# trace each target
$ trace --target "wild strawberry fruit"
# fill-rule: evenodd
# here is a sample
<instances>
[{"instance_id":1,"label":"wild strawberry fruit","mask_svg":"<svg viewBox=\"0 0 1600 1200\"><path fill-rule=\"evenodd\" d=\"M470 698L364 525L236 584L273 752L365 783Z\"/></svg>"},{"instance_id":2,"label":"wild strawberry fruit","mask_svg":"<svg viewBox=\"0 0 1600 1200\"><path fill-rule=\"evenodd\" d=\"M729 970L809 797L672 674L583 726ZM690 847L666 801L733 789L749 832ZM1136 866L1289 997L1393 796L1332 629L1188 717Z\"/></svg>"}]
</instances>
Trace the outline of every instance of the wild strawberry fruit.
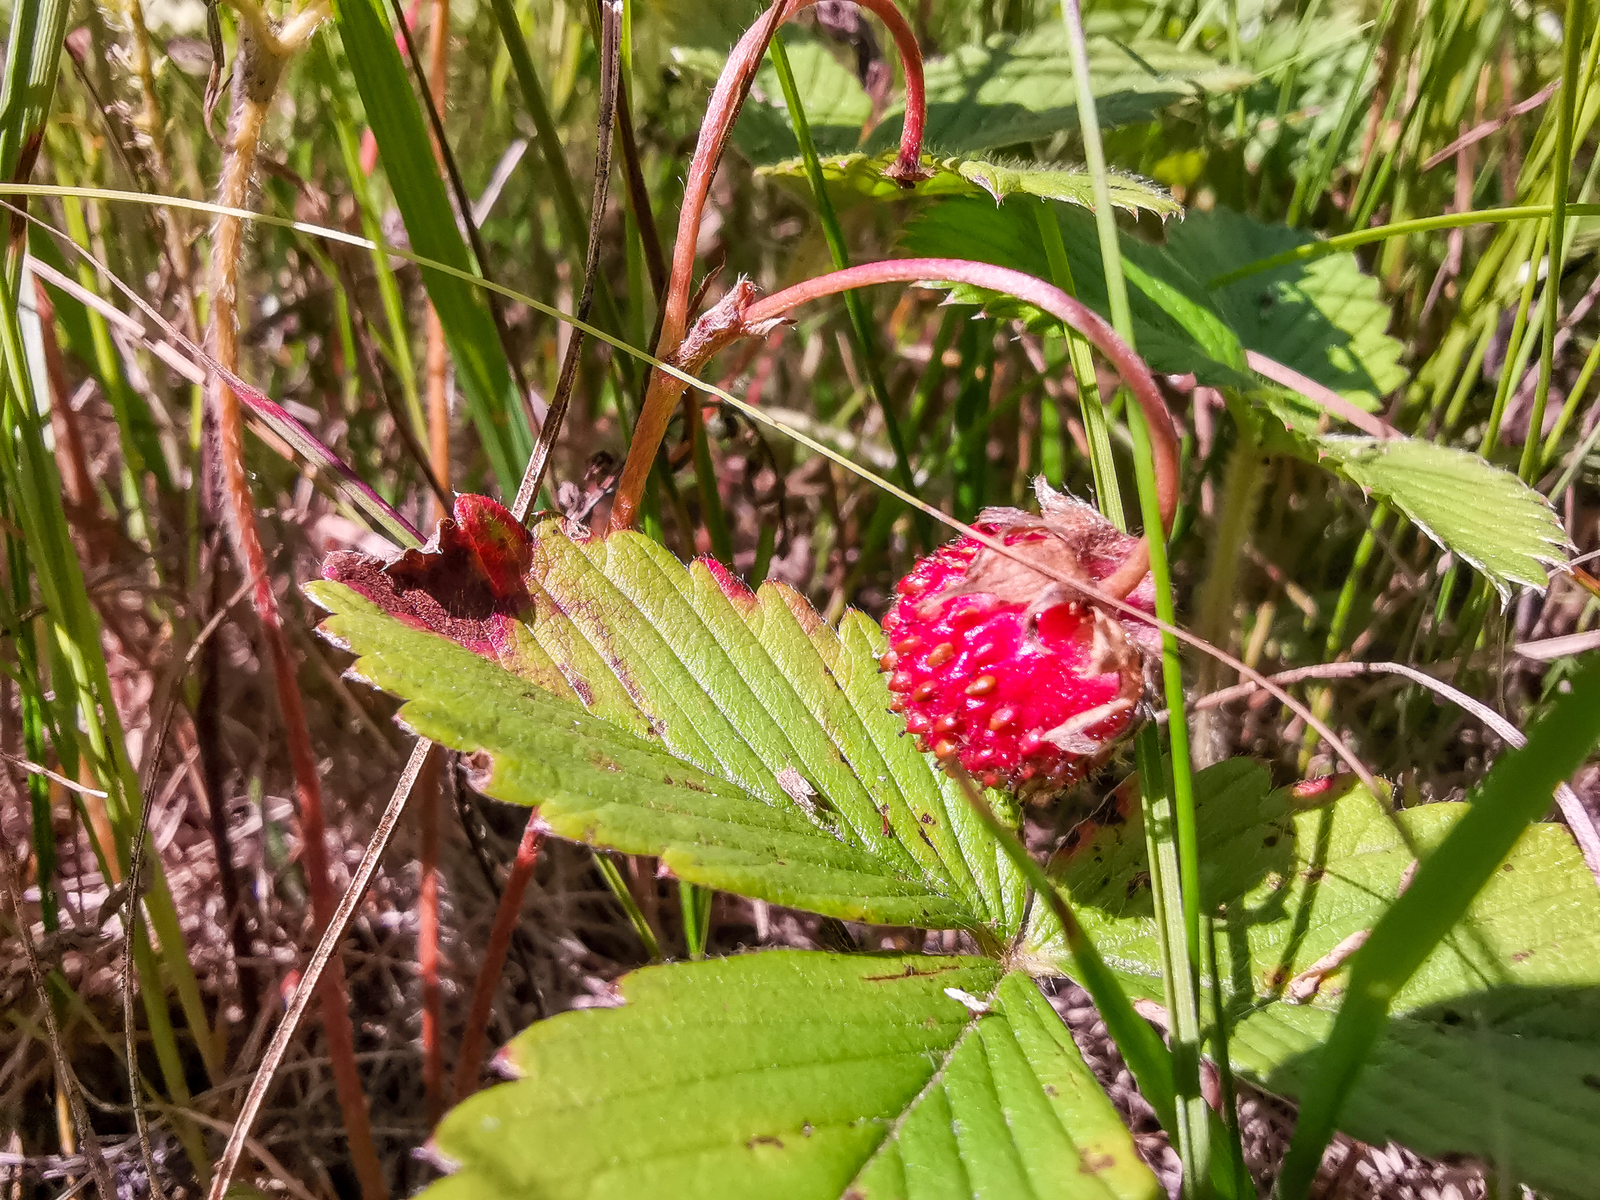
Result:
<instances>
[{"instance_id":1,"label":"wild strawberry fruit","mask_svg":"<svg viewBox=\"0 0 1600 1200\"><path fill-rule=\"evenodd\" d=\"M980 782L1034 795L1056 792L1078 780L1092 759L1132 728L1143 693L1145 652L1156 644L1155 628L1133 618L1118 618L1077 591L968 537L956 540L924 558L897 585L898 598L883 622L891 646L879 663L888 674L894 709L905 715L907 731L944 763L958 762ZM1112 576L1138 545L1084 503L1055 492L1041 480L1036 484L1041 510L1038 516L1007 508L985 509L975 527L1045 568L1094 585ZM1126 599L1136 607L1152 612L1153 590L1148 574Z\"/></svg>"}]
</instances>

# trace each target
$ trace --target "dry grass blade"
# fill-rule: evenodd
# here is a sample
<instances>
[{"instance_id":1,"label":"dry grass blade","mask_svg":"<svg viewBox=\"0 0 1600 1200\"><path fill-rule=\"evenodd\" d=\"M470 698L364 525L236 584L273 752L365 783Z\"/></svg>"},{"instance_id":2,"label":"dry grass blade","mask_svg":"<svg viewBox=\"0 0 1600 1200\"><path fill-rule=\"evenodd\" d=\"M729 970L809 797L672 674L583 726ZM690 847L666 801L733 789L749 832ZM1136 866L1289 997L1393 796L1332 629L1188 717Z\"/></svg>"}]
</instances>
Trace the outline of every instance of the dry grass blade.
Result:
<instances>
[{"instance_id":1,"label":"dry grass blade","mask_svg":"<svg viewBox=\"0 0 1600 1200\"><path fill-rule=\"evenodd\" d=\"M107 798L108 793L88 786L23 757L0 750L0 758L26 772L44 777L68 790L78 794L103 800Z\"/></svg>"},{"instance_id":2,"label":"dry grass blade","mask_svg":"<svg viewBox=\"0 0 1600 1200\"><path fill-rule=\"evenodd\" d=\"M326 927L255 1073L241 1110L231 1129L208 1194L208 1200L224 1200L248 1138L274 1078L325 971L336 954L338 946L373 876L379 861L410 798L415 784L434 744L420 739L416 744L346 890Z\"/></svg>"},{"instance_id":3,"label":"dry grass blade","mask_svg":"<svg viewBox=\"0 0 1600 1200\"><path fill-rule=\"evenodd\" d=\"M88 1115L80 1084L63 1049L52 1000L31 937L31 923L23 906L21 893L15 877L12 852L8 844L0 838L0 883L18 929L28 974L45 1024L46 1032L59 1083L68 1100L73 1120L94 1180L103 1200L116 1200L118 1194L111 1172Z\"/></svg>"}]
</instances>

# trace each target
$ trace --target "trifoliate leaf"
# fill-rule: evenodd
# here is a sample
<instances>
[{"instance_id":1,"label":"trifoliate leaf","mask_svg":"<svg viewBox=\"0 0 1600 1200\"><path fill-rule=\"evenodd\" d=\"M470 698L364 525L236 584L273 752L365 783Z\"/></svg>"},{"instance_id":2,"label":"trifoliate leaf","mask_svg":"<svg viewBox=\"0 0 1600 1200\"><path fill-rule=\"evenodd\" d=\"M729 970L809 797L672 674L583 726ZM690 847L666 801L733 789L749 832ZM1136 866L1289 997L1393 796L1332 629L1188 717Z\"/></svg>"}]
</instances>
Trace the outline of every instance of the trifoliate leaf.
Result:
<instances>
[{"instance_id":1,"label":"trifoliate leaf","mask_svg":"<svg viewBox=\"0 0 1600 1200\"><path fill-rule=\"evenodd\" d=\"M935 1195L981 1195L999 1200L1153 1200L1161 1192L1057 1015L1032 982L990 960L773 951L717 961L646 968L622 980L622 1007L570 1013L536 1024L509 1044L502 1061L522 1078L472 1097L444 1119L433 1144L461 1169L427 1193L431 1200L540 1198L757 1196L777 1200L884 1200Z\"/></svg>"},{"instance_id":2,"label":"trifoliate leaf","mask_svg":"<svg viewBox=\"0 0 1600 1200\"><path fill-rule=\"evenodd\" d=\"M1600 895L1569 832L1559 825L1533 826L1472 905L1469 917L1437 948L1393 1002L1390 1033L1366 1065L1340 1122L1340 1129L1367 1142L1395 1140L1428 1155L1470 1154L1550 1197L1588 1197L1599 1175L1600 1077ZM1337 966L1403 888L1418 857L1440 842L1467 805L1443 802L1397 812L1351 782L1322 781L1274 792L1263 767L1239 758L1204 771L1196 780L1204 901L1216 913L1234 1070L1265 1090L1298 1097L1333 1024L1344 979ZM1084 831L1056 868L1083 925L1130 989L1161 1002L1161 962L1140 818L1136 809L1124 821ZM1053 918L1043 909L1032 951L1066 964Z\"/></svg>"}]
</instances>

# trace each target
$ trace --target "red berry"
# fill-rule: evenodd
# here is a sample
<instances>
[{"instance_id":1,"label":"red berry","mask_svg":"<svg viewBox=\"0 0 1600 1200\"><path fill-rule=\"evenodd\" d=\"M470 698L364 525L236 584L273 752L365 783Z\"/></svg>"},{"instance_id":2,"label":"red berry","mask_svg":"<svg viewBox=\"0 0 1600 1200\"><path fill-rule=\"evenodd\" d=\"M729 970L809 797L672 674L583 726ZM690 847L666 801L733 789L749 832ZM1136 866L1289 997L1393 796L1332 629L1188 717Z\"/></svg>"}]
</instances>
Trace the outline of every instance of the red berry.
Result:
<instances>
[{"instance_id":1,"label":"red berry","mask_svg":"<svg viewBox=\"0 0 1600 1200\"><path fill-rule=\"evenodd\" d=\"M905 714L908 732L943 762L955 759L981 783L1030 792L1056 792L1076 781L1096 755L1132 728L1144 687L1144 653L1157 636L1150 625L1106 611L1076 591L969 538L961 538L922 559L897 586L899 596L883 623L891 648L883 660L895 709ZM1094 584L1112 574L1135 544L1087 505L1040 486L1041 516L1010 509L986 509L975 527L1056 572ZM1151 612L1153 593L1148 577L1127 601Z\"/></svg>"}]
</instances>

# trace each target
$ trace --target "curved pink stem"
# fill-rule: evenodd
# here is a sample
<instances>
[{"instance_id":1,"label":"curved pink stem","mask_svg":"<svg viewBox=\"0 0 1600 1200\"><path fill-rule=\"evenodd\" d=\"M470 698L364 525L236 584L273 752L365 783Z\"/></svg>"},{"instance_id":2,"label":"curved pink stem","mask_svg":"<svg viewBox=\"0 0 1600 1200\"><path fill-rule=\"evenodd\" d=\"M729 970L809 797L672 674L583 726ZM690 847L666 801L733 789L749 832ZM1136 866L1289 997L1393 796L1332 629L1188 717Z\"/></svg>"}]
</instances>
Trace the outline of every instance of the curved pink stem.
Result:
<instances>
[{"instance_id":1,"label":"curved pink stem","mask_svg":"<svg viewBox=\"0 0 1600 1200\"><path fill-rule=\"evenodd\" d=\"M1170 415L1148 367L1099 315L1071 295L1031 275L997 265L957 259L925 258L890 260L857 265L811 279L764 298L755 298L753 285L743 283L703 317L683 343L680 365L688 372L696 371L711 355L734 340L765 333L801 304L856 288L888 283L955 282L1016 297L1051 315L1082 334L1110 362L1129 389L1148 427L1163 532L1170 531L1179 495L1179 445ZM1117 570L1099 584L1099 591L1120 599L1134 590L1148 570L1148 542L1142 539ZM641 419L622 478L626 485L629 468L636 467L639 485L660 441L644 442L645 419ZM679 381L670 403L688 386Z\"/></svg>"},{"instance_id":2,"label":"curved pink stem","mask_svg":"<svg viewBox=\"0 0 1600 1200\"><path fill-rule=\"evenodd\" d=\"M820 0L781 0L739 40L731 52L710 100L686 181L657 356L662 358L661 345L675 350L687 327L689 298L698 234L710 188L724 149L755 74L778 27ZM898 157L887 173L894 178L912 182L923 175L919 166L926 111L922 61L915 34L893 0L857 0L885 23L901 56L906 80L906 113Z\"/></svg>"},{"instance_id":3,"label":"curved pink stem","mask_svg":"<svg viewBox=\"0 0 1600 1200\"><path fill-rule=\"evenodd\" d=\"M688 325L696 247L710 188L730 133L777 27L819 0L776 0L773 6L735 45L712 93L687 177L655 357L674 362ZM898 157L885 174L908 186L926 175L920 165L926 106L921 54L913 31L893 0L857 0L884 22L901 56L906 82L906 112ZM627 528L633 523L649 466L684 387L680 381L657 370L652 378L632 444L650 446L649 455L638 461L631 447L612 513L612 528Z\"/></svg>"},{"instance_id":4,"label":"curved pink stem","mask_svg":"<svg viewBox=\"0 0 1600 1200\"><path fill-rule=\"evenodd\" d=\"M1180 448L1170 415L1148 367L1100 316L1076 298L1033 276L1005 267L959 259L925 258L880 261L847 268L797 284L749 305L742 314L744 326L757 329L766 327L800 304L832 294L874 284L932 281L963 283L1016 297L1057 318L1083 335L1110 362L1129 389L1145 419L1150 435L1163 532L1170 531L1178 502ZM1119 599L1132 591L1148 571L1148 543L1142 540L1116 572L1100 583L1100 590Z\"/></svg>"}]
</instances>

